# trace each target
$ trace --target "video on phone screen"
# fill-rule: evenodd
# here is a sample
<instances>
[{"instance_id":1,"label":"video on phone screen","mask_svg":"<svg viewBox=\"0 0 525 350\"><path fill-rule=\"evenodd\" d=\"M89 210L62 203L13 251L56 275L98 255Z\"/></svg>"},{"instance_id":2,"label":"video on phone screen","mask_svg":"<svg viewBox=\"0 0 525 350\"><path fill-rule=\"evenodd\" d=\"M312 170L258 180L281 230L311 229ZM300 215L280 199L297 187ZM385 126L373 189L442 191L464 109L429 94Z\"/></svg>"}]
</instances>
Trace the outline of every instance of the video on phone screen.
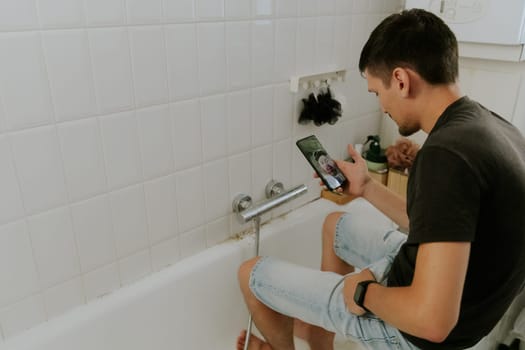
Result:
<instances>
[{"instance_id":1,"label":"video on phone screen","mask_svg":"<svg viewBox=\"0 0 525 350\"><path fill-rule=\"evenodd\" d=\"M304 154L316 170L319 176L323 178L329 188L335 189L343 185L346 179L337 167L334 161L330 157L316 138L309 138L301 142L301 148Z\"/></svg>"}]
</instances>

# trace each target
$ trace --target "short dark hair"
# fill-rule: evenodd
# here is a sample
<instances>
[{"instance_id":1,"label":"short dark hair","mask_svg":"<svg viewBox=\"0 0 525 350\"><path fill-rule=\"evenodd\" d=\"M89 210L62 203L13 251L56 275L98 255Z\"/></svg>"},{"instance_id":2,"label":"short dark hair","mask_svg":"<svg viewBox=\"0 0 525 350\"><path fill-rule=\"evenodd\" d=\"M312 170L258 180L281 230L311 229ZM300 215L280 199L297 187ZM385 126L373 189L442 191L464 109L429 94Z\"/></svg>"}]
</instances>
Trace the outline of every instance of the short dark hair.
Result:
<instances>
[{"instance_id":1,"label":"short dark hair","mask_svg":"<svg viewBox=\"0 0 525 350\"><path fill-rule=\"evenodd\" d=\"M458 50L456 37L449 27L438 17L430 12L419 9L410 9L388 16L373 30L361 53L359 64L359 69L363 74L365 69L382 79L386 86L389 86L393 69L397 67L409 68L417 72L424 80L433 85L454 83L458 76Z\"/></svg>"}]
</instances>

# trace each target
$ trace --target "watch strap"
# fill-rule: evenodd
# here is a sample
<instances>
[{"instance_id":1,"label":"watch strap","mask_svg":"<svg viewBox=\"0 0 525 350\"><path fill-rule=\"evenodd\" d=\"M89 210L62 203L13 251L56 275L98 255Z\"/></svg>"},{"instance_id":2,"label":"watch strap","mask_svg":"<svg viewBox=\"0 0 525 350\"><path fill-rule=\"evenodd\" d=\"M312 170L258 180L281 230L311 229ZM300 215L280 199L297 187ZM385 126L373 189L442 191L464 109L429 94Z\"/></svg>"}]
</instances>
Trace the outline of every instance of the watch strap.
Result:
<instances>
[{"instance_id":1,"label":"watch strap","mask_svg":"<svg viewBox=\"0 0 525 350\"><path fill-rule=\"evenodd\" d=\"M364 302L366 294L368 287L369 284L374 283L378 283L377 281L373 280L366 280L358 283L354 294L354 301L356 304L367 312L371 313L371 311L367 309L364 305Z\"/></svg>"}]
</instances>

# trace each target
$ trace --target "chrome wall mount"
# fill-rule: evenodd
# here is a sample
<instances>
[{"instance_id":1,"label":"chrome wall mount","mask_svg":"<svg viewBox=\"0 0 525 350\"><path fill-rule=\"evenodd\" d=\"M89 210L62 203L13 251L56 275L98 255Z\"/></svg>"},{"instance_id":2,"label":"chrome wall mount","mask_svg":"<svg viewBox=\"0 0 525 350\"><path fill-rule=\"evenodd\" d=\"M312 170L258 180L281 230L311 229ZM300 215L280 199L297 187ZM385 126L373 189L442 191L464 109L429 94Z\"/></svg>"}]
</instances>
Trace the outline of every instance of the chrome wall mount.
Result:
<instances>
[{"instance_id":1,"label":"chrome wall mount","mask_svg":"<svg viewBox=\"0 0 525 350\"><path fill-rule=\"evenodd\" d=\"M290 201L307 192L307 187L303 184L284 192L284 187L282 183L274 180L271 180L265 187L266 200L253 206L251 196L244 194L240 194L235 197L232 204L233 211L237 214L238 221L243 224L251 221L253 222L255 237L255 256L259 256L260 229L261 215L281 205ZM251 333L253 321L251 315L250 315L248 323L246 340L245 338L244 350L248 349L249 340Z\"/></svg>"},{"instance_id":2,"label":"chrome wall mount","mask_svg":"<svg viewBox=\"0 0 525 350\"><path fill-rule=\"evenodd\" d=\"M255 205L251 205L252 200L250 196L243 194L236 196L232 204L233 210L237 215L239 222L244 224L265 213L281 205L290 201L307 192L307 186L303 184L295 187L283 193L282 185L281 183L273 184L270 182L266 187L267 197L269 193L271 197L264 201Z\"/></svg>"}]
</instances>

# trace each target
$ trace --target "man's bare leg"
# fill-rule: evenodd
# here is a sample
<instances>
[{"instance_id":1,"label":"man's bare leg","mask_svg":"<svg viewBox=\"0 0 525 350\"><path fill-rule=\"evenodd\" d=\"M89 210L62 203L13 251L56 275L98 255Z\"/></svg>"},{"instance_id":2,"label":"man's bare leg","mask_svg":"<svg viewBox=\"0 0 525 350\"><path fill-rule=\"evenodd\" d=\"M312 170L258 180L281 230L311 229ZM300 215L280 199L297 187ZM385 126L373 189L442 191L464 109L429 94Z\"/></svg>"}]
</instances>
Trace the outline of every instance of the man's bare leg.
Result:
<instances>
[{"instance_id":1,"label":"man's bare leg","mask_svg":"<svg viewBox=\"0 0 525 350\"><path fill-rule=\"evenodd\" d=\"M322 231L322 253L321 270L335 272L342 275L350 273L354 271L354 267L348 264L337 256L334 249L334 242L336 226L339 219L344 213L342 212L335 212L328 215L325 219ZM333 349L333 343L335 334L317 326L311 325L296 319L294 325L294 334L298 337L306 341L309 345L311 350L322 350Z\"/></svg>"},{"instance_id":2,"label":"man's bare leg","mask_svg":"<svg viewBox=\"0 0 525 350\"><path fill-rule=\"evenodd\" d=\"M239 270L239 281L244 298L253 320L258 329L263 335L268 342L265 342L251 334L250 339L249 350L294 350L293 333L293 319L287 316L281 314L269 308L258 300L253 294L249 287L249 282L250 274L259 257L257 257L243 263ZM243 331L237 341L237 350L242 350L245 342L246 335L246 331Z\"/></svg>"}]
</instances>

